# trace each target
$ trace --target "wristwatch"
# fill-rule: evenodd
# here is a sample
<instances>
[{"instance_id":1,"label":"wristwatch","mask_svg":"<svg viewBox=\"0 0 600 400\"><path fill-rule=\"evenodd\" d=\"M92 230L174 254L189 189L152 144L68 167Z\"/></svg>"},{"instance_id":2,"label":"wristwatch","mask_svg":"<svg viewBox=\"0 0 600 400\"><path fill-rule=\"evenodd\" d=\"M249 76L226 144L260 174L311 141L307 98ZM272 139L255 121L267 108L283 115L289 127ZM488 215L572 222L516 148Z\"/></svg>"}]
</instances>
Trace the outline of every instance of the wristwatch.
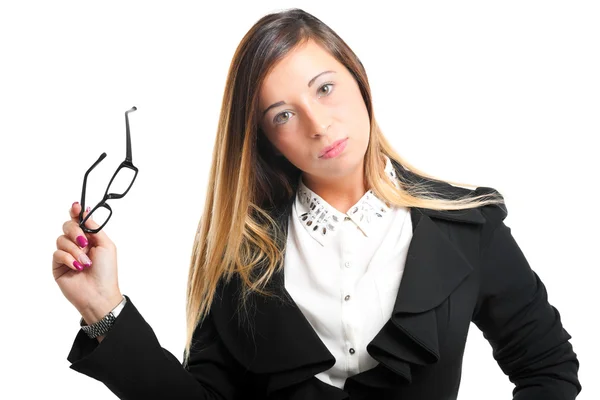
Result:
<instances>
[{"instance_id":1,"label":"wristwatch","mask_svg":"<svg viewBox=\"0 0 600 400\"><path fill-rule=\"evenodd\" d=\"M89 325L84 321L83 316L80 321L80 326L82 330L86 333L88 337L92 339L106 334L110 330L114 323L116 319L124 307L127 300L124 295L122 300L116 307L100 320L93 324Z\"/></svg>"}]
</instances>

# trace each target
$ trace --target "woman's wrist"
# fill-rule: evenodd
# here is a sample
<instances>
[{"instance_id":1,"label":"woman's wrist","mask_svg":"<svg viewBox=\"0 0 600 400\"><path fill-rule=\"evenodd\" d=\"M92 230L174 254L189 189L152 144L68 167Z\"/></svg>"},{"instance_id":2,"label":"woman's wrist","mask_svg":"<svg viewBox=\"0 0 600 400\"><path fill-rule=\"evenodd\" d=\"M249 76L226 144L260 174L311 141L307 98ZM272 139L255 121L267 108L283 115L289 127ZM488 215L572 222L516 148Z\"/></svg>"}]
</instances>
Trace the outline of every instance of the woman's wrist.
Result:
<instances>
[{"instance_id":1,"label":"woman's wrist","mask_svg":"<svg viewBox=\"0 0 600 400\"><path fill-rule=\"evenodd\" d=\"M109 298L101 298L89 303L89 305L86 309L79 311L82 317L86 324L91 325L99 321L103 318L117 306L123 299L123 295L119 292L118 292Z\"/></svg>"}]
</instances>

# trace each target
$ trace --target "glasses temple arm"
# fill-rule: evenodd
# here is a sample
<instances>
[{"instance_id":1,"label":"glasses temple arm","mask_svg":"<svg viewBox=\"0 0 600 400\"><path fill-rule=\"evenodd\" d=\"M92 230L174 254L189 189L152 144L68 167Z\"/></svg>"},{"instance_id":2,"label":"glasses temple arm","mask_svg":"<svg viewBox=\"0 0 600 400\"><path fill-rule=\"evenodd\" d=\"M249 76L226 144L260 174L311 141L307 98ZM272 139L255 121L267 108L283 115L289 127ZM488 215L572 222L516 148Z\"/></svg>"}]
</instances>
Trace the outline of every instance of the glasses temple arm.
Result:
<instances>
[{"instance_id":1,"label":"glasses temple arm","mask_svg":"<svg viewBox=\"0 0 600 400\"><path fill-rule=\"evenodd\" d=\"M126 161L127 161L131 163L132 161L132 151L131 146L130 129L129 124L128 113L138 110L135 106L129 110L125 112L126 126Z\"/></svg>"}]
</instances>

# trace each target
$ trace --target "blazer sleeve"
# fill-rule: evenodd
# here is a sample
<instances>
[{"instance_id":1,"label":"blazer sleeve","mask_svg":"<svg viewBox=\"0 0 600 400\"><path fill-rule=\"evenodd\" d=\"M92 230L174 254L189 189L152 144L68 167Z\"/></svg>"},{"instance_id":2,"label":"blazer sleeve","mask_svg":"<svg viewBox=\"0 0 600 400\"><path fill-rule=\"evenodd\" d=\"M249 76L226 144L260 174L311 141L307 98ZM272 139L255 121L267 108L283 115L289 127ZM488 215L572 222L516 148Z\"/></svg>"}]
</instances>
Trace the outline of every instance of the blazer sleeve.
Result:
<instances>
[{"instance_id":1,"label":"blazer sleeve","mask_svg":"<svg viewBox=\"0 0 600 400\"><path fill-rule=\"evenodd\" d=\"M184 367L172 353L161 347L151 327L143 318L129 298L127 302L111 329L102 342L89 338L81 329L77 335L67 359L71 362L70 368L102 382L120 399L193 399L230 400L236 398L236 389L243 385L243 373L240 366L227 351L216 332L210 314L194 333L189 363Z\"/></svg>"},{"instance_id":2,"label":"blazer sleeve","mask_svg":"<svg viewBox=\"0 0 600 400\"><path fill-rule=\"evenodd\" d=\"M546 288L539 277L532 269L512 235L511 230L503 221L507 214L506 206L488 205L481 208L487 220L482 229L480 256L481 280L478 302L472 319L492 346L494 357L503 371L515 385L513 392L513 400L561 400L574 399L582 389L578 377L579 362L569 341L571 337L563 327L558 310L548 303Z\"/></svg>"}]
</instances>

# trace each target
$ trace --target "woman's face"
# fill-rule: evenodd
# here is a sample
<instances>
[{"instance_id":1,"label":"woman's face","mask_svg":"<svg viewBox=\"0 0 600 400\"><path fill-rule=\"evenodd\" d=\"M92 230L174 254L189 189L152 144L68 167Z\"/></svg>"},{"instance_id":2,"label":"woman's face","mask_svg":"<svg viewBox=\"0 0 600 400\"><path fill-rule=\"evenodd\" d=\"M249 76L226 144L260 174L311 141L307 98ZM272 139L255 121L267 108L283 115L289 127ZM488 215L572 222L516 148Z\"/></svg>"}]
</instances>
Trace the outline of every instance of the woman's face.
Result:
<instances>
[{"instance_id":1,"label":"woman's face","mask_svg":"<svg viewBox=\"0 0 600 400\"><path fill-rule=\"evenodd\" d=\"M277 150L312 180L327 180L344 177L361 167L368 144L370 131L370 123L367 109L356 81L347 69L325 50L313 41L309 41L287 54L270 72L263 83L259 93L260 127ZM341 142L341 146L327 152L328 147Z\"/></svg>"}]
</instances>

